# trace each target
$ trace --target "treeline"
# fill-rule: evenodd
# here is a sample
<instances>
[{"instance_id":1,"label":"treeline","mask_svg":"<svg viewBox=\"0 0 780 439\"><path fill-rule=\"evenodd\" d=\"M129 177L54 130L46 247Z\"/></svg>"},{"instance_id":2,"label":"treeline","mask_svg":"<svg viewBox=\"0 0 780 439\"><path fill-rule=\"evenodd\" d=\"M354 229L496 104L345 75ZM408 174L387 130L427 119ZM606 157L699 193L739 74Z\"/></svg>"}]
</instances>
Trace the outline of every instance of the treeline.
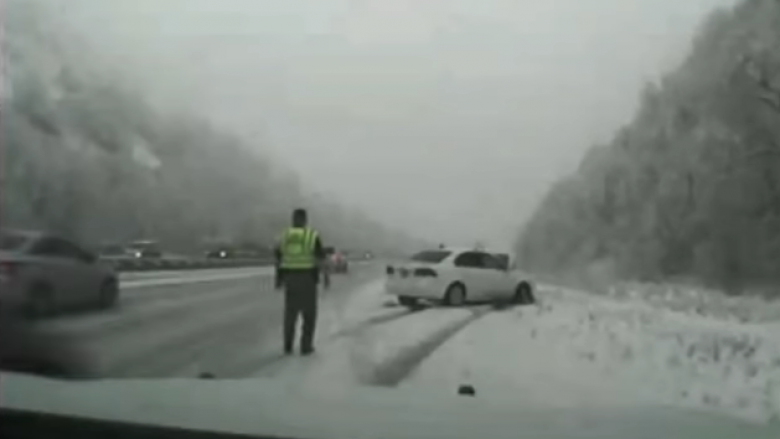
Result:
<instances>
[{"instance_id":1,"label":"treeline","mask_svg":"<svg viewBox=\"0 0 780 439\"><path fill-rule=\"evenodd\" d=\"M634 120L618 132L609 144L591 147L575 173L554 185L523 230L517 246L519 258L531 269L551 273L575 272L597 266L620 278L654 280L672 277L691 277L735 292L746 286L780 282L780 3L776 0L744 0L732 9L716 11L703 25L685 62L675 71L647 87Z\"/></svg>"},{"instance_id":2,"label":"treeline","mask_svg":"<svg viewBox=\"0 0 780 439\"><path fill-rule=\"evenodd\" d=\"M2 226L53 230L91 243L153 238L176 250L195 250L201 240L226 238L271 244L279 229L289 223L290 210L298 206L309 207L324 236L336 245L392 250L410 244L410 239L336 203L324 203L305 199L295 175L276 171L273 164L248 149L240 140L214 127L194 114L166 114L147 105L142 93L111 77L90 58L96 55L82 51L76 38L56 27L56 11L48 10L45 3L25 0L4 1L3 76L0 105L0 131L2 146Z\"/></svg>"}]
</instances>

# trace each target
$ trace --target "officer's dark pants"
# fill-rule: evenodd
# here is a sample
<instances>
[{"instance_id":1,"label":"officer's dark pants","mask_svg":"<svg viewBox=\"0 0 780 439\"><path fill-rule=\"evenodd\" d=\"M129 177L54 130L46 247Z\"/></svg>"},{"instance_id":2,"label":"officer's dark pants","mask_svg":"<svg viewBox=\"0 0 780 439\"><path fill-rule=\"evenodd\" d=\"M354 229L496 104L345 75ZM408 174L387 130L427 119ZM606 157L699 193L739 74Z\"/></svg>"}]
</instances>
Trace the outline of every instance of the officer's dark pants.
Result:
<instances>
[{"instance_id":1,"label":"officer's dark pants","mask_svg":"<svg viewBox=\"0 0 780 439\"><path fill-rule=\"evenodd\" d=\"M284 347L286 351L291 351L294 343L296 325L299 313L303 320L300 345L302 351L312 350L315 331L317 315L317 283L315 275L309 270L291 270L286 272L284 276L285 294L284 337Z\"/></svg>"}]
</instances>

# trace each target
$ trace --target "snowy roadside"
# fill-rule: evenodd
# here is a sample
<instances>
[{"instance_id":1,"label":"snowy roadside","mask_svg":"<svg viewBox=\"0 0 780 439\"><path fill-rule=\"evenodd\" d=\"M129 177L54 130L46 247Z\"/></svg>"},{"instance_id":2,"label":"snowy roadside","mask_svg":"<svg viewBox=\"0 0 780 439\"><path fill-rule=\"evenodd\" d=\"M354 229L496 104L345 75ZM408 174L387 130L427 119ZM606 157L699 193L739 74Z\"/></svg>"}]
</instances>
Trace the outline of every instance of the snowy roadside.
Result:
<instances>
[{"instance_id":1,"label":"snowy roadside","mask_svg":"<svg viewBox=\"0 0 780 439\"><path fill-rule=\"evenodd\" d=\"M347 392L357 384L393 386L403 377L400 387L451 397L461 383L475 385L479 399L502 400L516 405L565 407L622 406L671 406L716 411L755 420L765 420L780 417L780 338L776 322L760 323L761 317L747 321L727 313L702 312L703 295L694 302L678 291L665 296L666 301L632 292L614 296L591 294L569 289L545 287L539 292L540 305L493 312L473 322L480 309L434 308L411 314L397 307L389 307L380 281L372 282L353 292L345 302L322 308L317 354L312 358L289 357L256 374L308 389ZM717 298L706 309L723 309ZM681 307L688 302L700 305Z\"/></svg>"},{"instance_id":2,"label":"snowy roadside","mask_svg":"<svg viewBox=\"0 0 780 439\"><path fill-rule=\"evenodd\" d=\"M538 280L543 280L551 284L564 285L578 291L587 291L597 295L610 297L617 300L648 303L658 307L743 322L780 322L780 295L775 294L776 300L768 299L767 292L772 290L763 289L763 295L756 290L737 296L725 294L721 291L701 286L692 281L666 282L662 283L642 282L612 281L612 275L595 270L584 274L556 277L540 276Z\"/></svg>"},{"instance_id":3,"label":"snowy roadside","mask_svg":"<svg viewBox=\"0 0 780 439\"><path fill-rule=\"evenodd\" d=\"M780 325L780 300L770 300L758 295L728 296L719 291L701 287L666 284L636 283L621 283L606 289L607 296L620 300L635 302L645 302L655 306L690 313L694 313L715 318L746 323L751 322L776 322Z\"/></svg>"},{"instance_id":4,"label":"snowy roadside","mask_svg":"<svg viewBox=\"0 0 780 439\"><path fill-rule=\"evenodd\" d=\"M479 398L504 399L520 403L586 407L601 404L650 404L713 410L756 420L764 420L780 417L780 337L775 324L740 323L739 319L726 316L716 317L701 315L701 309L672 309L659 305L660 300L643 301L639 295L628 293L624 300L559 288L541 293L542 305L538 307L518 308L484 317L445 344L404 383L405 387L426 387L432 392L453 393L459 384L466 382L475 385ZM720 303L711 307L719 310Z\"/></svg>"}]
</instances>

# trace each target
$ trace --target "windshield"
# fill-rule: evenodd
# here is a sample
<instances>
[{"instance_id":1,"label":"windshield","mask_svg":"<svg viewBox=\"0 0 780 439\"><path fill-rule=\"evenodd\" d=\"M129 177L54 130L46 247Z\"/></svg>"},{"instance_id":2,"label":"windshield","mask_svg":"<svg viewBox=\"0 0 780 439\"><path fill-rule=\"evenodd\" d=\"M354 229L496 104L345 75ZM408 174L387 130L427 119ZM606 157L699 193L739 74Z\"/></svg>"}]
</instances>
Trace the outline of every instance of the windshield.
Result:
<instances>
[{"instance_id":1,"label":"windshield","mask_svg":"<svg viewBox=\"0 0 780 439\"><path fill-rule=\"evenodd\" d=\"M493 254L493 255L497 260L502 268L507 270L510 266L510 256L507 254L503 254L499 253L497 254Z\"/></svg>"},{"instance_id":2,"label":"windshield","mask_svg":"<svg viewBox=\"0 0 780 439\"><path fill-rule=\"evenodd\" d=\"M313 393L333 386L350 402L374 393L407 398L428 426L442 424L436 414L454 404L427 402L443 395L457 397L460 385L473 387L475 411L492 404L562 419L563 406L581 414L595 407L623 417L623 410L664 407L681 414L704 412L721 419L780 420L780 1L776 0L33 0L3 0L0 85L0 219L0 297L0 314L7 312L79 352L98 387L115 379L132 389L208 374L245 383L289 383ZM233 384L217 380L206 392L197 380L192 388L198 404L230 405ZM100 406L119 410L128 399L147 395L130 391L101 400ZM392 439L389 422L378 421L373 436ZM307 433L314 418L302 409L298 420ZM666 423L653 423L660 437L668 432ZM42 404L61 399L41 392Z\"/></svg>"},{"instance_id":3,"label":"windshield","mask_svg":"<svg viewBox=\"0 0 780 439\"><path fill-rule=\"evenodd\" d=\"M434 263L438 263L442 261L448 257L452 253L449 251L434 250L432 251L423 251L413 255L410 259L413 261L421 262Z\"/></svg>"}]
</instances>

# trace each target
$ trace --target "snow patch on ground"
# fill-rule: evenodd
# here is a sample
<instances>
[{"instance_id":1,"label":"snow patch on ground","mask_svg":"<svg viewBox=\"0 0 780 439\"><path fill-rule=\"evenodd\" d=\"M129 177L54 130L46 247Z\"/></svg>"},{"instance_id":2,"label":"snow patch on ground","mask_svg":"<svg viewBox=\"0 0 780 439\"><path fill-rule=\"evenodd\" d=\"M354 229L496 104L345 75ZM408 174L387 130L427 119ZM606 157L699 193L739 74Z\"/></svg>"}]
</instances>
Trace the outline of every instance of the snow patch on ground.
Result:
<instances>
[{"instance_id":1,"label":"snow patch on ground","mask_svg":"<svg viewBox=\"0 0 780 439\"><path fill-rule=\"evenodd\" d=\"M694 309L666 308L630 292L621 300L563 289L540 292L541 306L518 308L487 316L475 323L437 351L404 385L452 394L460 383L474 384L479 398L500 399L559 406L591 406L595 404L625 404L648 403L719 411L752 419L764 420L780 417L780 333L776 324L743 323L732 316L708 317Z\"/></svg>"}]
</instances>

